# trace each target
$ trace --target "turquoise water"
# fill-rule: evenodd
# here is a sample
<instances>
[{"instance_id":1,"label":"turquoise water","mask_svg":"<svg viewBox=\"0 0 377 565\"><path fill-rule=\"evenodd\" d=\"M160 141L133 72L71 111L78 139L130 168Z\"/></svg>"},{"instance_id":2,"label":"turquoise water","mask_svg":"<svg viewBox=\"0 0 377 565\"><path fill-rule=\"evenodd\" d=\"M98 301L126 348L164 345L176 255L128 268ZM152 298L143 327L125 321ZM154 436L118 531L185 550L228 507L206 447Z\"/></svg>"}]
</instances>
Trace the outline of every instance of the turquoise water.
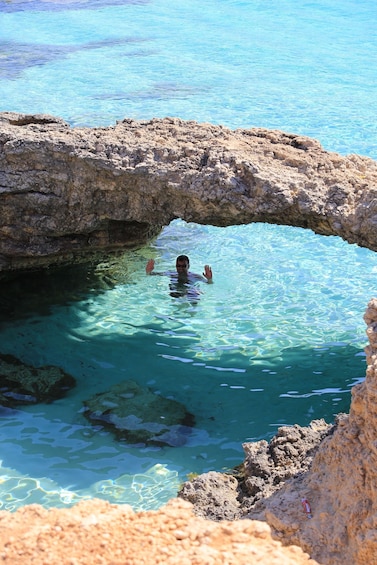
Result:
<instances>
[{"instance_id":1,"label":"turquoise water","mask_svg":"<svg viewBox=\"0 0 377 565\"><path fill-rule=\"evenodd\" d=\"M1 56L0 63L2 108L8 110L52 113L80 125L107 125L122 117L145 118L169 115L239 127L259 126L306 134L320 140L326 148L344 153L355 152L377 157L376 143L377 129L374 111L377 101L377 85L374 62L377 58L377 6L373 0L302 0L256 0L246 1L208 0L97 2L13 1L0 2L1 32Z\"/></svg>"},{"instance_id":2,"label":"turquoise water","mask_svg":"<svg viewBox=\"0 0 377 565\"><path fill-rule=\"evenodd\" d=\"M320 237L306 230L260 224L223 228L174 221L151 244L97 268L100 283L69 278L68 272L42 277L34 287L26 286L15 300L9 288L8 313L1 327L1 350L34 365L55 364L75 376L78 385L65 398L48 405L3 411L0 426L2 470L0 498L3 508L14 509L23 504L68 505L83 497L99 496L112 501L130 503L136 508L156 508L174 495L188 473L231 468L243 460L242 441L270 438L281 424L305 424L320 416L331 422L337 412L349 409L351 387L365 377L365 325L362 318L368 300L374 295L377 266L375 254L334 237ZM264 126L314 136L328 149L377 157L375 112L377 85L373 62L376 57L376 6L371 2L230 1L164 2L0 2L0 70L2 110L58 114L74 125L109 125L122 117L145 118L170 115L239 127ZM182 403L195 415L196 425L184 447L139 447L116 441L110 432L91 426L82 414L83 400L127 378ZM198 303L170 297L167 278L145 276L145 262L153 256L158 270L171 270L177 254L188 253L193 272L202 272L204 263L212 264L215 284L202 286Z\"/></svg>"}]
</instances>

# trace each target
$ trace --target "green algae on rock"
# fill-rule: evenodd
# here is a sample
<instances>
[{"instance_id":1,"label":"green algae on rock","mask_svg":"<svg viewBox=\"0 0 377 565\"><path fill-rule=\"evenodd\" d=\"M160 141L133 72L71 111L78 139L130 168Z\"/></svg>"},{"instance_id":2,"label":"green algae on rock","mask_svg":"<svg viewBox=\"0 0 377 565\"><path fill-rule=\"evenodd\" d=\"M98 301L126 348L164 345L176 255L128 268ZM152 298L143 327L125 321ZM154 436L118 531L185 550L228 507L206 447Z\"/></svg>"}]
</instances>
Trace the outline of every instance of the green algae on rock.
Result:
<instances>
[{"instance_id":1,"label":"green algae on rock","mask_svg":"<svg viewBox=\"0 0 377 565\"><path fill-rule=\"evenodd\" d=\"M194 418L181 403L161 396L146 388L140 387L135 381L129 380L115 385L105 392L97 394L84 402L84 414L92 423L102 425L114 432L117 439L126 441L133 444L150 444L158 446L180 446L185 444L191 428L194 424Z\"/></svg>"},{"instance_id":2,"label":"green algae on rock","mask_svg":"<svg viewBox=\"0 0 377 565\"><path fill-rule=\"evenodd\" d=\"M75 379L58 367L52 366L35 367L27 365L12 355L0 354L0 376L1 380L0 389L0 405L7 407L14 407L20 405L36 404L42 402L49 403L65 395L65 393L76 385Z\"/></svg>"}]
</instances>

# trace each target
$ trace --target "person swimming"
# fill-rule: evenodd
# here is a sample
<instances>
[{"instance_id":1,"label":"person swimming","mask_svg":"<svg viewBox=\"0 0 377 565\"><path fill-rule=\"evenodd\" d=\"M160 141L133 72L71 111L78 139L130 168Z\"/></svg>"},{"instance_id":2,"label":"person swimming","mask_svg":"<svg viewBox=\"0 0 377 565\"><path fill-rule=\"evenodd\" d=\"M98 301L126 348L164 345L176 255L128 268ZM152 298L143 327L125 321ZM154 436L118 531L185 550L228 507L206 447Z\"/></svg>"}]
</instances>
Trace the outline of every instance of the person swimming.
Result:
<instances>
[{"instance_id":1,"label":"person swimming","mask_svg":"<svg viewBox=\"0 0 377 565\"><path fill-rule=\"evenodd\" d=\"M190 262L188 255L179 255L176 260L176 271L158 272L154 271L155 262L152 258L147 262L146 269L146 275L165 275L170 277L170 295L173 297L179 297L186 296L189 298L197 298L200 294L200 290L196 284L201 281L209 283L213 282L212 268L208 265L204 265L204 271L202 275L197 274L189 271Z\"/></svg>"}]
</instances>

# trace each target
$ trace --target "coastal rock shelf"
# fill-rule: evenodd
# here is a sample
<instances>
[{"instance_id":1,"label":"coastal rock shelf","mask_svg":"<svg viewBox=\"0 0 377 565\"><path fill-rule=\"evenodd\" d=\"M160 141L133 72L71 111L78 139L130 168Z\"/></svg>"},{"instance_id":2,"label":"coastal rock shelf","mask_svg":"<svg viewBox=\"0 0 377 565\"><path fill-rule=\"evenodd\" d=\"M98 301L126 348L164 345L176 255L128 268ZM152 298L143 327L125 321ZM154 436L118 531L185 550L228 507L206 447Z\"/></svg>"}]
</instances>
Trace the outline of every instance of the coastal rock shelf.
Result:
<instances>
[{"instance_id":1,"label":"coastal rock shelf","mask_svg":"<svg viewBox=\"0 0 377 565\"><path fill-rule=\"evenodd\" d=\"M261 522L245 520L234 523L224 522L220 524L196 517L192 513L191 505L185 501L174 499L158 511L134 513L128 505L112 505L101 500L83 501L71 509L46 509L33 505L20 509L12 515L0 510L0 547L3 561L17 565L24 565L28 563L92 565L141 565L145 564L176 565L249 565L253 563L273 565L317 565L314 561L297 546L286 547L279 541L273 540L268 525Z\"/></svg>"},{"instance_id":2,"label":"coastal rock shelf","mask_svg":"<svg viewBox=\"0 0 377 565\"><path fill-rule=\"evenodd\" d=\"M290 439L286 432L278 434L268 447L264 441L245 445L245 473L243 479L262 477L264 497L249 491L250 506L247 510L247 500L235 478L208 473L196 478L189 487L185 484L180 495L194 504L195 514L217 520L227 519L231 516L266 521L271 528L274 537L288 544L298 545L320 563L324 565L360 565L377 563L377 498L376 493L377 471L377 452L376 448L377 422L377 299L371 299L364 316L369 344L366 348L367 368L365 381L353 387L350 413L338 416L336 424L328 429L319 422L305 434L297 428L293 428ZM309 502L310 516L304 512L301 504L303 499Z\"/></svg>"},{"instance_id":3,"label":"coastal rock shelf","mask_svg":"<svg viewBox=\"0 0 377 565\"><path fill-rule=\"evenodd\" d=\"M184 483L179 491L178 496L194 505L195 514L213 520L238 519L245 517L251 512L256 512L259 506L275 492L279 490L287 480L302 476L310 468L314 456L325 437L333 433L339 423L346 415L338 415L336 424L330 425L323 420L313 420L308 427L302 427L298 425L280 427L277 433L268 444L265 440L243 443L245 458L243 464L234 470L234 475L211 471ZM301 510L300 506L296 502L295 509L300 514Z\"/></svg>"},{"instance_id":4,"label":"coastal rock shelf","mask_svg":"<svg viewBox=\"0 0 377 565\"><path fill-rule=\"evenodd\" d=\"M129 248L144 243L176 218L203 224L222 226L263 222L304 227L324 235L337 235L349 242L377 250L377 163L368 158L354 155L344 157L324 150L316 140L298 135L263 129L228 129L224 127L171 118L136 121L128 119L106 128L72 128L61 119L45 115L28 115L6 112L0 115L0 192L1 206L0 249L0 271L5 272L95 259L112 250Z\"/></svg>"}]
</instances>

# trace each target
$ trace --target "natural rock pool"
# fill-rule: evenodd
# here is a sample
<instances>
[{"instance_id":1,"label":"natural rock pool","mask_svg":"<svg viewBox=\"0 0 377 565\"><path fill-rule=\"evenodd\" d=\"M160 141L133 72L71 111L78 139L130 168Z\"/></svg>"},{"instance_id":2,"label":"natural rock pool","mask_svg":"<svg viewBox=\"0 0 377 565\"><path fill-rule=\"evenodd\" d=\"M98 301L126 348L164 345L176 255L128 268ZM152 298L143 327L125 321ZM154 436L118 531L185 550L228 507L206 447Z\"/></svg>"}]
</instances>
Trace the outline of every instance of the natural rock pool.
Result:
<instances>
[{"instance_id":1,"label":"natural rock pool","mask_svg":"<svg viewBox=\"0 0 377 565\"><path fill-rule=\"evenodd\" d=\"M324 238L299 229L258 224L220 229L175 221L151 245L129 253L108 265L98 266L97 272L71 269L9 282L1 287L1 352L12 354L28 365L56 365L76 378L76 387L55 403L1 409L0 431L2 468L0 486L1 508L12 509L35 501L47 506L69 504L83 497L102 497L115 502L129 502L136 508L155 508L174 495L187 474L233 467L243 459L242 441L271 437L280 424L306 424L315 417L331 421L335 413L349 409L351 387L365 376L363 311L375 291L376 255L335 238ZM79 126L109 125L125 117L140 119L170 116L222 124L231 127L270 127L317 138L327 149L376 157L375 109L377 101L374 61L376 57L375 3L371 0L360 3L322 0L299 4L293 0L265 2L179 1L16 1L0 4L2 110L53 114ZM134 446L116 440L111 432L90 424L83 414L84 401L126 379L183 404L195 417L195 426L183 447ZM207 262L213 267L214 285L205 287L197 304L171 298L165 278L145 276L145 262L153 256L160 269L171 269L178 253L189 254L193 271L200 272Z\"/></svg>"},{"instance_id":2,"label":"natural rock pool","mask_svg":"<svg viewBox=\"0 0 377 565\"><path fill-rule=\"evenodd\" d=\"M76 378L76 386L54 403L3 409L0 430L3 455L2 501L9 510L32 501L52 506L70 503L82 497L98 496L117 502L129 502L137 508L155 508L174 495L187 474L233 468L243 460L242 442L271 437L282 424L307 424L318 417L332 423L335 414L349 409L351 387L365 377L365 325L361 316L369 298L377 268L375 254L334 237L322 237L301 229L261 224L224 228L195 225L176 220L149 246L128 253L96 268L96 272L83 268L48 272L43 276L25 277L24 285L4 287L1 338L2 350L34 366L55 365ZM182 443L161 446L141 442L136 444L116 436L99 422L89 422L84 413L85 404L93 395L109 391L112 386L133 380L140 386L183 405L196 421ZM190 254L192 271L202 273L204 263L212 264L214 285L200 284L201 296L197 301L169 296L169 277L150 277L145 274L146 259L155 258L157 270L171 270L179 253Z\"/></svg>"}]
</instances>

